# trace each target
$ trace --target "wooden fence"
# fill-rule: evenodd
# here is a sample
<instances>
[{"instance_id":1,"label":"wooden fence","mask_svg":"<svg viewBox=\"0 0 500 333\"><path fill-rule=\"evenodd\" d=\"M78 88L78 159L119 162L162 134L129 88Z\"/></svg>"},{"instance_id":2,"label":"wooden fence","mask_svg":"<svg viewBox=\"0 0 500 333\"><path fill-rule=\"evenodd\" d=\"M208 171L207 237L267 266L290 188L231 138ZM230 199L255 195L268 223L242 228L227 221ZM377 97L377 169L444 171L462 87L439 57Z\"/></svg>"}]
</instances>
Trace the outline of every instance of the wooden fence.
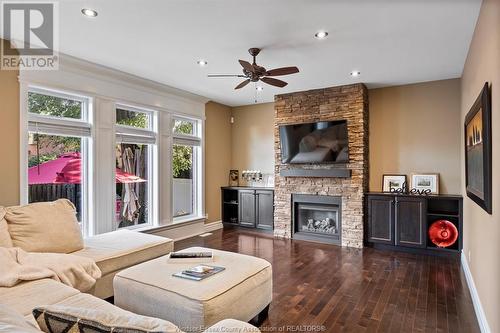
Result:
<instances>
[{"instance_id":1,"label":"wooden fence","mask_svg":"<svg viewBox=\"0 0 500 333\"><path fill-rule=\"evenodd\" d=\"M62 198L68 199L75 205L77 213L77 217L80 222L81 214L81 188L80 184L33 184L29 186L29 203L39 202L43 202L52 201Z\"/></svg>"}]
</instances>

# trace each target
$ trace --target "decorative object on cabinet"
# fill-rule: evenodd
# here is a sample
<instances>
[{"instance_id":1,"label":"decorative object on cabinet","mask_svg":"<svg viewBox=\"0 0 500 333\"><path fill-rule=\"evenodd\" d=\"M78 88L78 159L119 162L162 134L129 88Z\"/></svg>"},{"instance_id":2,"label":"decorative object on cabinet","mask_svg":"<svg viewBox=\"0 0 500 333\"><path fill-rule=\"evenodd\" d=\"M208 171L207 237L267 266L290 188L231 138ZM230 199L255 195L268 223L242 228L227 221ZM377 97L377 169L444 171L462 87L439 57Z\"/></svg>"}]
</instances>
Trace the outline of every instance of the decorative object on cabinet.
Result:
<instances>
[{"instance_id":1,"label":"decorative object on cabinet","mask_svg":"<svg viewBox=\"0 0 500 333\"><path fill-rule=\"evenodd\" d=\"M229 175L229 186L239 186L239 171L237 170L230 170Z\"/></svg>"},{"instance_id":2,"label":"decorative object on cabinet","mask_svg":"<svg viewBox=\"0 0 500 333\"><path fill-rule=\"evenodd\" d=\"M413 194L439 194L439 174L433 173L427 173L423 174L421 173L417 174L415 173L411 175L411 188L410 192Z\"/></svg>"},{"instance_id":3,"label":"decorative object on cabinet","mask_svg":"<svg viewBox=\"0 0 500 333\"><path fill-rule=\"evenodd\" d=\"M364 196L366 201L365 226L365 233L364 240L367 245L383 249L401 250L411 252L444 255L459 255L462 248L462 197L457 195L435 195L419 196L408 194L378 193L368 193ZM438 220L447 220L456 227L458 237L456 241L446 247L438 247L432 240L428 231L431 225Z\"/></svg>"},{"instance_id":4,"label":"decorative object on cabinet","mask_svg":"<svg viewBox=\"0 0 500 333\"><path fill-rule=\"evenodd\" d=\"M273 188L275 183L275 175L273 174L265 174L264 177L264 182L266 187L268 187Z\"/></svg>"},{"instance_id":5,"label":"decorative object on cabinet","mask_svg":"<svg viewBox=\"0 0 500 333\"><path fill-rule=\"evenodd\" d=\"M245 181L247 186L262 186L262 182L263 178L262 172L259 170L246 170L242 171L242 177Z\"/></svg>"},{"instance_id":6,"label":"decorative object on cabinet","mask_svg":"<svg viewBox=\"0 0 500 333\"><path fill-rule=\"evenodd\" d=\"M404 186L405 188L406 179L406 175L392 174L384 174L382 178L382 191L385 192L403 192Z\"/></svg>"},{"instance_id":7,"label":"decorative object on cabinet","mask_svg":"<svg viewBox=\"0 0 500 333\"><path fill-rule=\"evenodd\" d=\"M479 96L465 118L464 128L465 140L465 168L466 188L467 196L490 214L492 214L492 140L491 113L491 98L488 83L486 82Z\"/></svg>"},{"instance_id":8,"label":"decorative object on cabinet","mask_svg":"<svg viewBox=\"0 0 500 333\"><path fill-rule=\"evenodd\" d=\"M440 219L432 223L429 228L428 233L429 237L433 244L439 247L444 248L451 246L457 241L458 237L458 231L455 225L451 222L447 220Z\"/></svg>"}]
</instances>

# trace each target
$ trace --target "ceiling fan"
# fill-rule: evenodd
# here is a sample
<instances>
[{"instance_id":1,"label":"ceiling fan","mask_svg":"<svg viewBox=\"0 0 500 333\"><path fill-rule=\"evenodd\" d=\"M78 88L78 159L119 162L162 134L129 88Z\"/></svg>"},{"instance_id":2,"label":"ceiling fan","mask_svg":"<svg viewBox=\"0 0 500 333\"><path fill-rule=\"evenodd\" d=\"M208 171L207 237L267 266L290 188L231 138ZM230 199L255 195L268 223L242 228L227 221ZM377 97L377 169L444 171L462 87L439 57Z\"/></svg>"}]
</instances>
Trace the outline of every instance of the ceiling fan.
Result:
<instances>
[{"instance_id":1,"label":"ceiling fan","mask_svg":"<svg viewBox=\"0 0 500 333\"><path fill-rule=\"evenodd\" d=\"M244 60L239 60L239 62L243 68L243 75L237 74L232 75L230 74L209 74L208 77L236 77L247 78L235 87L236 90L242 88L251 82L261 81L270 85L282 88L289 84L286 82L272 77L275 76L280 76L298 73L299 69L295 66L291 67L285 67L269 70L256 64L256 56L260 53L261 49L257 48L250 48L248 51L253 58L253 63L251 64Z\"/></svg>"}]
</instances>

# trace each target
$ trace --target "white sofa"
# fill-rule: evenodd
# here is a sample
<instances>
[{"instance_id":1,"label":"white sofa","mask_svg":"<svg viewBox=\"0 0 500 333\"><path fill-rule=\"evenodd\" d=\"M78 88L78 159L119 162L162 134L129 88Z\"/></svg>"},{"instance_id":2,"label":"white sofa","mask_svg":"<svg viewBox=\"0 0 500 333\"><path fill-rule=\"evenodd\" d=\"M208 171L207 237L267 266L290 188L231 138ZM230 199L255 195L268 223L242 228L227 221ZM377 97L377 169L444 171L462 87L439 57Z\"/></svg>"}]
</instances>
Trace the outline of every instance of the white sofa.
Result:
<instances>
[{"instance_id":1,"label":"white sofa","mask_svg":"<svg viewBox=\"0 0 500 333\"><path fill-rule=\"evenodd\" d=\"M82 293L75 289L50 279L45 279L22 283L10 288L0 288L0 304L5 307L16 312L24 317L26 321L37 327L38 326L32 314L32 310L36 307L51 305L58 305L70 307L84 308L103 311L110 314L134 317L136 314L122 309L106 301L86 293ZM244 333L259 332L253 325L236 320L229 319L223 320L208 328L206 332L220 332ZM9 318L2 318L0 312L0 332L14 332L13 328L8 326ZM173 323L172 328L176 327Z\"/></svg>"},{"instance_id":2,"label":"white sofa","mask_svg":"<svg viewBox=\"0 0 500 333\"><path fill-rule=\"evenodd\" d=\"M102 275L90 292L97 297L106 298L113 296L113 278L117 272L142 262L150 260L170 253L173 249L173 240L167 238L124 229L82 239L80 229L76 219L74 206L69 200L61 199L52 202L31 204L26 206L0 207L0 246L8 247L15 246L29 252L51 252L66 253L90 258L94 260L101 271Z\"/></svg>"},{"instance_id":3,"label":"white sofa","mask_svg":"<svg viewBox=\"0 0 500 333\"><path fill-rule=\"evenodd\" d=\"M113 296L113 279L116 274L124 269L135 265L167 254L173 250L173 243L171 239L128 230L119 230L84 239L83 240L83 248L69 253L93 259L102 272L102 277L98 279L93 289L87 293L82 293L75 289L50 279L44 279L20 283L12 287L0 287L0 305L12 310L21 315L28 321L37 325L31 313L35 307L51 305L57 305L102 310L113 314L131 316L136 316L136 314L122 309L102 299ZM23 242L19 241L20 228L16 229L18 240L17 244L9 238L9 232L14 230L6 220L4 207L0 207L0 246L6 247L13 246L22 247ZM246 323L234 320L223 320L207 331L256 332L256 328ZM37 237L43 237L44 231L38 230L40 236L27 235L28 242L24 249L30 251L31 242L37 242ZM8 327L7 321L2 318L0 312L0 332L12 332ZM47 206L35 206L28 216L37 216L37 207L46 210ZM56 213L48 219L56 220L61 217ZM68 202L58 202L64 206ZM29 228L25 228L22 232L26 233ZM47 235L48 238L54 239L52 235ZM38 229L35 224L32 229ZM41 243L48 241L40 239ZM55 210L62 207L54 207ZM62 242L69 240L65 238Z\"/></svg>"},{"instance_id":4,"label":"white sofa","mask_svg":"<svg viewBox=\"0 0 500 333\"><path fill-rule=\"evenodd\" d=\"M163 237L126 230L120 230L107 233L84 239L84 248L71 254L92 258L100 269L102 273L102 277L98 280L91 293L96 296L102 298L107 298L113 296L113 279L116 273L124 269L135 265L164 255L170 253L173 249L173 240Z\"/></svg>"}]
</instances>

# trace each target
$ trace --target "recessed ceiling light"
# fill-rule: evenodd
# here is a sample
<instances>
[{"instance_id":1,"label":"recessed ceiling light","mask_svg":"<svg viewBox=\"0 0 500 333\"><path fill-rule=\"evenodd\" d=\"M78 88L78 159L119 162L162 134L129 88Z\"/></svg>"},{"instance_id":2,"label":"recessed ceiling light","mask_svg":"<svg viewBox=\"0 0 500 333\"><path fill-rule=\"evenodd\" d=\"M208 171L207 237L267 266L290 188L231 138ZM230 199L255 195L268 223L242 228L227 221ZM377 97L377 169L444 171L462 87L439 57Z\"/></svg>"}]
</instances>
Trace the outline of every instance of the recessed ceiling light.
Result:
<instances>
[{"instance_id":1,"label":"recessed ceiling light","mask_svg":"<svg viewBox=\"0 0 500 333\"><path fill-rule=\"evenodd\" d=\"M197 64L202 67L207 66L208 64L208 62L204 60L201 59L197 61Z\"/></svg>"},{"instance_id":2,"label":"recessed ceiling light","mask_svg":"<svg viewBox=\"0 0 500 333\"><path fill-rule=\"evenodd\" d=\"M353 77L357 77L360 76L361 73L358 71L353 71L349 74Z\"/></svg>"},{"instance_id":3,"label":"recessed ceiling light","mask_svg":"<svg viewBox=\"0 0 500 333\"><path fill-rule=\"evenodd\" d=\"M315 38L319 39L323 39L327 37L328 36L328 32L326 31L319 31L315 33Z\"/></svg>"},{"instance_id":4,"label":"recessed ceiling light","mask_svg":"<svg viewBox=\"0 0 500 333\"><path fill-rule=\"evenodd\" d=\"M89 17L96 17L98 15L97 11L96 11L92 9L85 8L81 10L82 14Z\"/></svg>"},{"instance_id":5,"label":"recessed ceiling light","mask_svg":"<svg viewBox=\"0 0 500 333\"><path fill-rule=\"evenodd\" d=\"M263 91L264 88L261 86L257 86L256 89L258 91Z\"/></svg>"}]
</instances>

